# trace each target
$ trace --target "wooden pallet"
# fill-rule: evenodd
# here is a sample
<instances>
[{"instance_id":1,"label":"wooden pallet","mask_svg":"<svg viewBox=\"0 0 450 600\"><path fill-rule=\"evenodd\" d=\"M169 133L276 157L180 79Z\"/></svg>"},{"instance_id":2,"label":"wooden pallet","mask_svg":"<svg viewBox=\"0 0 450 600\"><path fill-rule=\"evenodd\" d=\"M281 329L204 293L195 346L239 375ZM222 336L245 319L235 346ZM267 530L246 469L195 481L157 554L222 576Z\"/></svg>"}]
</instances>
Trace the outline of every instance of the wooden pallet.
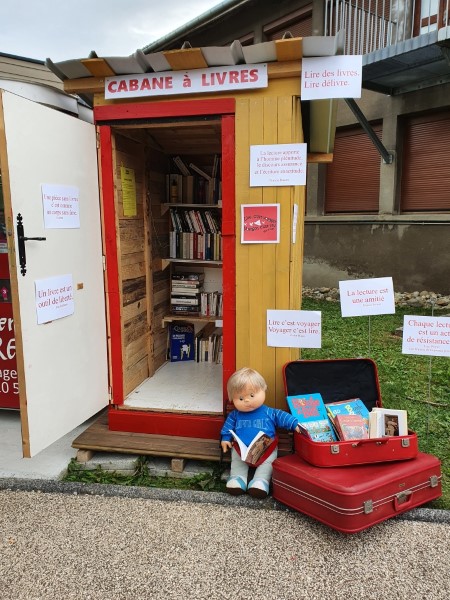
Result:
<instances>
[{"instance_id":1,"label":"wooden pallet","mask_svg":"<svg viewBox=\"0 0 450 600\"><path fill-rule=\"evenodd\" d=\"M82 451L101 452L111 452L142 455L163 456L173 458L213 461L221 461L220 445L218 440L135 433L108 430L108 415L106 410L97 420L73 441L72 446ZM282 432L280 436L279 447L279 456L285 455L292 452L292 434ZM229 461L230 457L229 453L223 457L225 461Z\"/></svg>"}]
</instances>

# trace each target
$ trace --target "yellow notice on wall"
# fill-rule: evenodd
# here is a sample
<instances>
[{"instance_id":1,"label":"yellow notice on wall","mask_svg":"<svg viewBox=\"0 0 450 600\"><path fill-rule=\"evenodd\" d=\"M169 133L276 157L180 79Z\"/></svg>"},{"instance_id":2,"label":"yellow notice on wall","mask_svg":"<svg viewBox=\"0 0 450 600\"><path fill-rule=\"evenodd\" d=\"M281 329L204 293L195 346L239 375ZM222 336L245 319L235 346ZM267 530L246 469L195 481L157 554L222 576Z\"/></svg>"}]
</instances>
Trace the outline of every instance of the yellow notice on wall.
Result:
<instances>
[{"instance_id":1,"label":"yellow notice on wall","mask_svg":"<svg viewBox=\"0 0 450 600\"><path fill-rule=\"evenodd\" d=\"M122 200L123 202L123 212L124 216L136 216L137 214L136 192L135 177L134 169L123 167L121 167Z\"/></svg>"}]
</instances>

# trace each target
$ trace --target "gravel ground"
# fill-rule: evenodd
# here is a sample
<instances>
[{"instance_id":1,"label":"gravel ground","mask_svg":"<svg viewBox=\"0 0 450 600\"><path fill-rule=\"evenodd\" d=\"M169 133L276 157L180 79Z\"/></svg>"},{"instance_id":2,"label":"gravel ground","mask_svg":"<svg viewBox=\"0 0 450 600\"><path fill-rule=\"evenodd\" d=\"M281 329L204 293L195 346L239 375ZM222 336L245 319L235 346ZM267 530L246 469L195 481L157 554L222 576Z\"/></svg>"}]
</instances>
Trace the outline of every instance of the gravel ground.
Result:
<instances>
[{"instance_id":1,"label":"gravel ground","mask_svg":"<svg viewBox=\"0 0 450 600\"><path fill-rule=\"evenodd\" d=\"M1 481L0 490L0 600L104 600L131 600L187 598L197 600L234 599L295 600L359 600L410 599L447 600L450 596L450 522L448 512L416 509L403 517L389 520L359 534L342 535L300 514L285 509L271 500L259 502L247 497L233 498L227 495L108 486L88 486L80 484L13 482Z\"/></svg>"}]
</instances>

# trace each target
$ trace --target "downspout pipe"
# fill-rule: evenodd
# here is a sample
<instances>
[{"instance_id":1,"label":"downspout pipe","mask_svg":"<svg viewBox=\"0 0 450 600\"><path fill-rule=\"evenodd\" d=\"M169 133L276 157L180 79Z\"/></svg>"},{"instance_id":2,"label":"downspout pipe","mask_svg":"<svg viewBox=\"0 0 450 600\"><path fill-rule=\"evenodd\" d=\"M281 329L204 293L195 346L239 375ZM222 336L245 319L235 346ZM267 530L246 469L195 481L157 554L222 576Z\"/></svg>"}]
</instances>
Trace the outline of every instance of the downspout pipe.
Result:
<instances>
[{"instance_id":1,"label":"downspout pipe","mask_svg":"<svg viewBox=\"0 0 450 600\"><path fill-rule=\"evenodd\" d=\"M394 154L388 151L379 139L370 124L361 110L356 103L354 99L350 98L344 100L357 119L358 121L373 143L386 164L392 164L394 159Z\"/></svg>"}]
</instances>

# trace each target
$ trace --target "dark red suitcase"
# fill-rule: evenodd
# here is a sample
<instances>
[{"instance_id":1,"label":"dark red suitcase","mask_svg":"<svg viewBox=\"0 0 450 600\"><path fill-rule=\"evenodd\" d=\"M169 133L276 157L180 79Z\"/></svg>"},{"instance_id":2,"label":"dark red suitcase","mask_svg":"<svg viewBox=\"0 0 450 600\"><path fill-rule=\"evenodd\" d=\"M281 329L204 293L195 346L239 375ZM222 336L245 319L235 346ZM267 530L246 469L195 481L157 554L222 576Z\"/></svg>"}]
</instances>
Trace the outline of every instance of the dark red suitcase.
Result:
<instances>
[{"instance_id":1,"label":"dark red suitcase","mask_svg":"<svg viewBox=\"0 0 450 600\"><path fill-rule=\"evenodd\" d=\"M361 398L369 411L376 406L381 407L382 403L376 364L372 359L356 359L310 360L291 361L283 366L283 374L286 395L301 395L320 392L325 404L357 397ZM323 442L312 441L303 435L294 433L295 452L304 459L314 465L324 467L333 467L412 459L418 455L418 436L410 430L409 435L353 441Z\"/></svg>"},{"instance_id":2,"label":"dark red suitcase","mask_svg":"<svg viewBox=\"0 0 450 600\"><path fill-rule=\"evenodd\" d=\"M428 502L441 496L441 468L439 459L431 454L419 453L415 460L359 466L324 468L313 466L295 454L276 459L273 464L273 496L276 500L325 524L332 528L345 533L355 533Z\"/></svg>"}]
</instances>

